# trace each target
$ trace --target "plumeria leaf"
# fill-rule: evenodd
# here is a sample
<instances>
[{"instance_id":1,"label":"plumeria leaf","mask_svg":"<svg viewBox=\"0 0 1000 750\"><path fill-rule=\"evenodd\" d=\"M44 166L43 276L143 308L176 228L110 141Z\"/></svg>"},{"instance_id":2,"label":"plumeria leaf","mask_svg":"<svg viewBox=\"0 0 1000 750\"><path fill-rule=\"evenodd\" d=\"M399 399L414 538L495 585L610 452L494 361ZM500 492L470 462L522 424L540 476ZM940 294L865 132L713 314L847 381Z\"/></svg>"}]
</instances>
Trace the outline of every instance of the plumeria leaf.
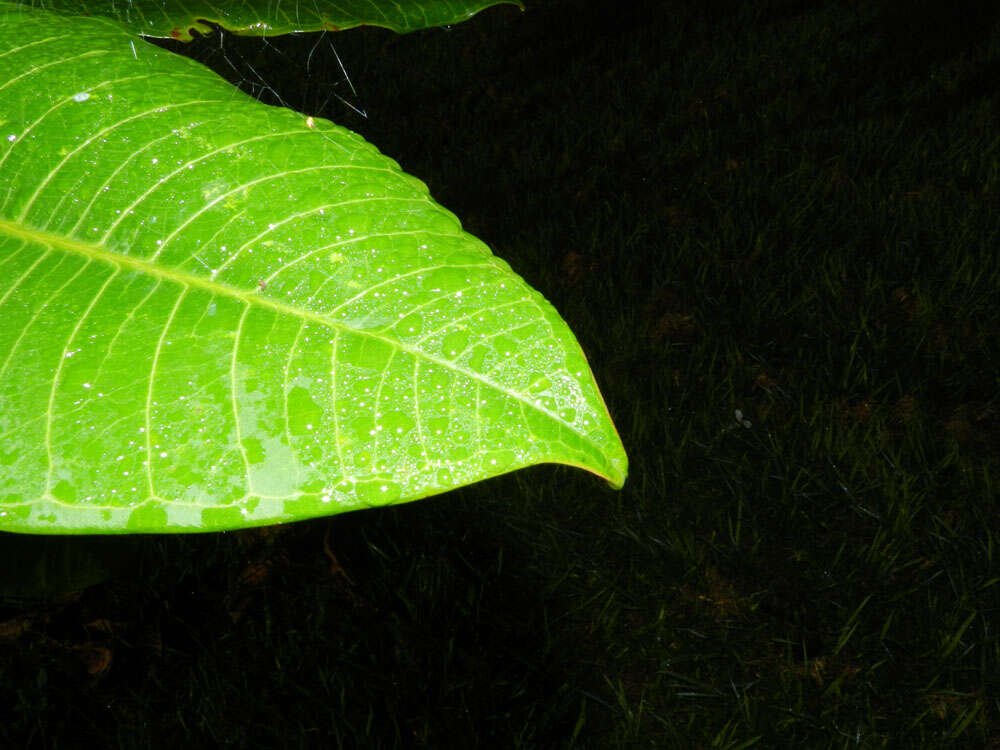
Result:
<instances>
[{"instance_id":1,"label":"plumeria leaf","mask_svg":"<svg viewBox=\"0 0 1000 750\"><path fill-rule=\"evenodd\" d=\"M202 34L212 33L212 23L235 33L268 36L296 32L345 30L362 25L380 26L401 34L428 28L452 25L467 20L482 10L496 5L507 4L523 7L517 0L358 0L311 0L307 3L297 2L275 3L270 0L122 0L115 2L104 0L20 0L19 5L41 8L67 16L102 17L116 20L126 28L146 36L190 41L192 30Z\"/></svg>"},{"instance_id":2,"label":"plumeria leaf","mask_svg":"<svg viewBox=\"0 0 1000 750\"><path fill-rule=\"evenodd\" d=\"M554 308L430 197L426 187L357 135L329 122L254 101L196 62L158 49L109 19L70 18L18 5L0 4L0 459L0 530L39 533L206 531L274 523L421 498L530 465L551 462L580 466L621 487L627 471L625 454L579 345Z\"/></svg>"}]
</instances>

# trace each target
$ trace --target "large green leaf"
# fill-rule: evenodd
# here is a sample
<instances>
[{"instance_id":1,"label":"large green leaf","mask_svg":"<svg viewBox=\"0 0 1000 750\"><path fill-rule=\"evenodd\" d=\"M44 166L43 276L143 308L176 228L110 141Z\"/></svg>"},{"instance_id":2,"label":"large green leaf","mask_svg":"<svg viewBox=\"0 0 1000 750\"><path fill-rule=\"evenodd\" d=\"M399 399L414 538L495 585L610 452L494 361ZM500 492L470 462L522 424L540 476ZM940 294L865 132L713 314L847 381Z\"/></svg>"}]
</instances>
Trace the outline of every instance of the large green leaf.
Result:
<instances>
[{"instance_id":1,"label":"large green leaf","mask_svg":"<svg viewBox=\"0 0 1000 750\"><path fill-rule=\"evenodd\" d=\"M519 0L367 0L311 0L307 3L299 2L274 3L269 0L132 0L118 2L104 0L19 0L20 5L40 7L66 15L114 18L131 30L150 37L168 37L189 41L193 30L203 34L211 31L210 22L236 33L268 36L298 31L343 30L362 25L380 26L401 33L459 23L488 7L505 3L521 6Z\"/></svg>"},{"instance_id":2,"label":"large green leaf","mask_svg":"<svg viewBox=\"0 0 1000 750\"><path fill-rule=\"evenodd\" d=\"M255 102L198 64L151 46L108 19L71 19L0 3L0 529L39 533L213 530L270 523L412 500L544 461L584 467L620 487L626 475L626 457L579 346L554 308L429 197L426 187L358 136L336 125Z\"/></svg>"}]
</instances>

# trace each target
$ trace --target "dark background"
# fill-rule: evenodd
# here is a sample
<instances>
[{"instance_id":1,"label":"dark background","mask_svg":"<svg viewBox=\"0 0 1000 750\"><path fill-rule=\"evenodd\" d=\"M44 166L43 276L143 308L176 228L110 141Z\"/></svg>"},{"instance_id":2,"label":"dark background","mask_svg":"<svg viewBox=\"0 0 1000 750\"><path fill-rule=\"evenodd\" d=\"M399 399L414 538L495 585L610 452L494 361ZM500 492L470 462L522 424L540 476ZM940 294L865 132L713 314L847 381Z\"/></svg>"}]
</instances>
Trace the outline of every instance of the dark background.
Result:
<instances>
[{"instance_id":1,"label":"dark background","mask_svg":"<svg viewBox=\"0 0 1000 750\"><path fill-rule=\"evenodd\" d=\"M15 747L135 746L344 747L995 747L1000 734L996 480L1000 466L1000 272L996 256L1000 232L1000 7L993 3L785 2L605 3L568 0L489 9L464 25L400 36L376 28L266 40L222 36L166 46L198 58L260 100L325 117L356 131L429 185L433 195L560 310L584 347L630 457L630 478L621 494L564 467L538 467L413 504L244 533L115 541L99 561L63 563L82 577L50 601L10 600L0 624L0 743ZM108 567L121 574L84 589ZM345 82L334 48L357 91Z\"/></svg>"}]
</instances>

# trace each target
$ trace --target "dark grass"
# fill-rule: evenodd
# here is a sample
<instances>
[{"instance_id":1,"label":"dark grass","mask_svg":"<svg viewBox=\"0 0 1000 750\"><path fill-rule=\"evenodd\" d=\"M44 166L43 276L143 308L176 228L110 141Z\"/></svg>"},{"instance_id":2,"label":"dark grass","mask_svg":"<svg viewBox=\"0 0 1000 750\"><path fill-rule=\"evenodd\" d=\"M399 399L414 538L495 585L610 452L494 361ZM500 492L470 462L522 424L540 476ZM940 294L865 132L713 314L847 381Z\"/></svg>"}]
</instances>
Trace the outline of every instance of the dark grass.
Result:
<instances>
[{"instance_id":1,"label":"dark grass","mask_svg":"<svg viewBox=\"0 0 1000 750\"><path fill-rule=\"evenodd\" d=\"M941 12L938 4L758 2L668 3L623 9L572 0L494 9L459 27L401 37L369 28L332 37L360 95L349 95L325 40L305 67L312 41L252 40L203 40L195 54L257 93L355 128L414 174L562 312L584 346L629 454L630 478L620 494L567 467L542 466L414 504L257 532L143 540L142 564L132 573L48 605L27 605L6 619L0 662L0 743L14 747L147 746L345 747L706 748L1000 747L1000 526L997 508L1000 449L1000 12L991 5ZM323 547L326 533L351 581L333 572ZM368 110L363 120L330 94L337 92ZM253 86L258 71L275 92Z\"/></svg>"}]
</instances>

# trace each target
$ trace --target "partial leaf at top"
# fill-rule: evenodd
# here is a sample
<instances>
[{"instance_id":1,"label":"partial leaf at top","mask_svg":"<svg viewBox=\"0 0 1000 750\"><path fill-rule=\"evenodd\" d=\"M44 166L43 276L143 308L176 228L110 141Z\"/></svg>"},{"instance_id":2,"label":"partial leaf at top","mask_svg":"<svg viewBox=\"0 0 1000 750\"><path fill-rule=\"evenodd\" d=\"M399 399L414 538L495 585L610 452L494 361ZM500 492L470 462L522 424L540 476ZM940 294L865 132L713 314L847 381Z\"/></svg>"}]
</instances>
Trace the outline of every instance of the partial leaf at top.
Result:
<instances>
[{"instance_id":1,"label":"partial leaf at top","mask_svg":"<svg viewBox=\"0 0 1000 750\"><path fill-rule=\"evenodd\" d=\"M429 197L426 187L358 136L333 124L255 102L197 63L147 44L107 19L72 19L0 3L0 415L0 530L48 533L211 530L278 522L421 498L532 464L554 461L579 466L622 485L627 460L580 348L553 308Z\"/></svg>"},{"instance_id":2,"label":"partial leaf at top","mask_svg":"<svg viewBox=\"0 0 1000 750\"><path fill-rule=\"evenodd\" d=\"M103 17L117 20L126 28L146 36L190 40L192 30L202 34L211 32L210 22L235 33L268 36L297 32L344 30L363 25L378 26L400 33L457 24L494 5L509 4L521 7L519 0L352 0L290 0L284 3L275 3L270 0L132 0L118 2L104 0L12 0L12 4L42 8L68 16Z\"/></svg>"}]
</instances>

